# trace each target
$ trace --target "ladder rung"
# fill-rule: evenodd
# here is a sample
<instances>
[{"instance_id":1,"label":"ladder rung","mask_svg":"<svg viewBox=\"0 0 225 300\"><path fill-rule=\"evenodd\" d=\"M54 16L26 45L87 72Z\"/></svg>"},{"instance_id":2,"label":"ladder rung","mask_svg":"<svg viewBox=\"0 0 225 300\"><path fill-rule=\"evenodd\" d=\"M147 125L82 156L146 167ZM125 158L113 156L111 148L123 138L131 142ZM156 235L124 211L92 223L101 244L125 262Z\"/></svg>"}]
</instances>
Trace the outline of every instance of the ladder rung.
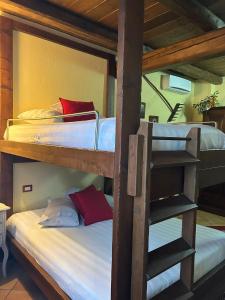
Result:
<instances>
[{"instance_id":1,"label":"ladder rung","mask_svg":"<svg viewBox=\"0 0 225 300\"><path fill-rule=\"evenodd\" d=\"M154 224L179 215L198 208L197 204L190 201L187 197L183 195L178 195L180 196L173 196L166 199L154 201L151 202L150 207L150 224Z\"/></svg>"},{"instance_id":2,"label":"ladder rung","mask_svg":"<svg viewBox=\"0 0 225 300\"><path fill-rule=\"evenodd\" d=\"M194 157L187 152L185 151L160 151L154 152L153 150L152 157L152 164L153 168L157 168L177 166L185 166L191 164L196 164L200 162L200 160Z\"/></svg>"},{"instance_id":3,"label":"ladder rung","mask_svg":"<svg viewBox=\"0 0 225 300\"><path fill-rule=\"evenodd\" d=\"M166 136L167 137L161 136L152 136L152 140L160 140L164 141L162 140L178 141L191 141L191 138L187 137L180 137Z\"/></svg>"},{"instance_id":4,"label":"ladder rung","mask_svg":"<svg viewBox=\"0 0 225 300\"><path fill-rule=\"evenodd\" d=\"M173 266L182 261L186 258L194 254L195 250L188 245L186 241L182 238L173 241L163 246L148 253L147 279L148 280L149 280L166 270Z\"/></svg>"},{"instance_id":5,"label":"ladder rung","mask_svg":"<svg viewBox=\"0 0 225 300\"><path fill-rule=\"evenodd\" d=\"M151 299L154 300L171 300L169 299L178 300L187 300L192 299L193 295L194 296L193 292L189 291L186 287L182 282L180 279L179 281L178 281L163 291L158 295L157 295Z\"/></svg>"}]
</instances>

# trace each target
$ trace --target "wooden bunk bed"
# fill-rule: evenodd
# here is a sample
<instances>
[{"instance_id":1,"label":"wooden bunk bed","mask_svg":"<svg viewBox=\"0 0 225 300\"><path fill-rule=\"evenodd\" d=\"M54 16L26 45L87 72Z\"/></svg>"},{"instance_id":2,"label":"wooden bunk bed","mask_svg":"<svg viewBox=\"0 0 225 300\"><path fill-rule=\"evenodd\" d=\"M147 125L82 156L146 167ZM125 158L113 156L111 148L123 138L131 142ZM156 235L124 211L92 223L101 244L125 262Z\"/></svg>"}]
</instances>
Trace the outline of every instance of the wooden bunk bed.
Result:
<instances>
[{"instance_id":1,"label":"wooden bunk bed","mask_svg":"<svg viewBox=\"0 0 225 300\"><path fill-rule=\"evenodd\" d=\"M182 260L181 281L165 291L154 299L200 299L216 299L225 293L224 283L225 262L223 262L193 286L193 269L196 205L195 203L198 189L196 185L198 173L200 188L225 181L225 150L207 151L199 151L199 130L192 130L189 136L183 138L187 143L186 151L173 153L169 152L151 152L151 141L158 138L152 136L152 129L149 123L139 124L141 78L142 70L146 72L170 67L180 63L188 63L204 58L223 55L225 51L224 28L168 47L145 53L142 61L144 1L132 1L121 0L119 11L118 41L118 61L117 72L118 86L116 132L116 153L99 151L74 149L45 145L30 144L0 140L0 201L13 206L13 162L32 160L50 163L94 173L114 179L114 202L112 276L112 299L146 299L147 252L148 222L150 211L155 222L184 213L183 222L183 240L171 246L175 251L175 258L168 259L165 254L169 248L160 249L156 256L162 254L162 259L155 269L149 265L149 278ZM37 1L31 1L25 5L19 1L0 1L0 7L7 12L47 25L51 24L52 28L64 31L102 47L113 48L115 43L115 33L111 37L114 43L110 43L106 28L99 25L94 26L95 35L86 33L94 25L76 18L76 27L69 17L66 25L65 16L61 15L63 20L57 19L58 8L44 10L45 5ZM12 79L12 34L14 29L32 33L57 42L57 37L53 34L44 34L42 29L31 30L31 26L0 16L0 72L1 76L0 105L0 134L3 139L7 119L12 118L13 104ZM38 285L50 299L68 299L68 297L26 251L14 239L10 238L11 249L14 254L25 266ZM172 211L169 202L162 206L160 202L152 203L149 211L150 200L178 194L180 202L176 205L177 199L167 199L175 202ZM93 54L108 58L111 74L115 61L112 55L102 54L104 51L95 50ZM89 47L82 46L82 51L91 51ZM59 38L59 44L66 41ZM210 292L204 290L210 285ZM68 29L74 25L74 31ZM51 12L55 15L48 18ZM45 18L37 18L45 14ZM184 194L188 199L183 199ZM157 181L160 176L161 182ZM153 167L149 168L151 162Z\"/></svg>"}]
</instances>

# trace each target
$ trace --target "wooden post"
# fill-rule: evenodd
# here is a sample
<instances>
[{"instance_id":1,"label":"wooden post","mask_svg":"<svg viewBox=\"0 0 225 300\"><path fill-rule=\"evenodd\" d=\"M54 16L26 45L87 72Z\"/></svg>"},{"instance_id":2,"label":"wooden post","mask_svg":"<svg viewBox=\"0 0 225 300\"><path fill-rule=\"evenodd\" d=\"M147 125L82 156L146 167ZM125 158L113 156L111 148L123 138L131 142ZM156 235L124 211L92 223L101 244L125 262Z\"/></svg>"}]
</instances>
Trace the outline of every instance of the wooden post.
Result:
<instances>
[{"instance_id":1,"label":"wooden post","mask_svg":"<svg viewBox=\"0 0 225 300\"><path fill-rule=\"evenodd\" d=\"M106 109L107 117L113 117L115 114L115 88L116 70L116 64L115 57L108 59L108 66L107 88L107 105Z\"/></svg>"},{"instance_id":2,"label":"wooden post","mask_svg":"<svg viewBox=\"0 0 225 300\"><path fill-rule=\"evenodd\" d=\"M109 59L108 60L108 70L107 89L107 117L114 117L115 115L115 88L116 70L116 61L114 56L113 58Z\"/></svg>"},{"instance_id":3,"label":"wooden post","mask_svg":"<svg viewBox=\"0 0 225 300\"><path fill-rule=\"evenodd\" d=\"M121 300L130 299L131 287L132 242L133 198L127 195L128 162L129 136L137 133L140 123L140 103L142 66L143 27L144 17L144 0L120 0L118 34L118 54L117 77L117 98L116 143L114 173L114 207L113 230L112 272L112 300Z\"/></svg>"},{"instance_id":4,"label":"wooden post","mask_svg":"<svg viewBox=\"0 0 225 300\"><path fill-rule=\"evenodd\" d=\"M0 16L0 139L2 139L6 128L6 122L8 118L12 118L13 114L13 92L12 88L13 74L13 68L12 64L13 60L13 30L12 21L4 17ZM0 201L12 207L13 201L13 163L12 158L9 154L0 153Z\"/></svg>"}]
</instances>

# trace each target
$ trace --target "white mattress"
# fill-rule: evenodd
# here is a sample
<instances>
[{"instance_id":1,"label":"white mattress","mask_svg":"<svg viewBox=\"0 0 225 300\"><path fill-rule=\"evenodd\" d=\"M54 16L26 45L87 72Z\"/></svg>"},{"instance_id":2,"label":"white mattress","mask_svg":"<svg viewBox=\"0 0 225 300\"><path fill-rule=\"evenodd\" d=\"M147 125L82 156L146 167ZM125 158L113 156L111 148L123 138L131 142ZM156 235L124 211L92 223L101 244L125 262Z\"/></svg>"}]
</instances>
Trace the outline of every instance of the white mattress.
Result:
<instances>
[{"instance_id":1,"label":"white mattress","mask_svg":"<svg viewBox=\"0 0 225 300\"><path fill-rule=\"evenodd\" d=\"M88 226L81 226L74 228L51 228L43 229L38 224L39 217L43 210L29 211L15 214L8 219L7 224L7 228L17 240L55 280L64 291L74 300L110 300L111 268L112 226L112 221L107 221L101 222ZM196 245L197 251L195 261L195 274L194 279L196 281L214 267L225 259L225 233L212 229L201 226L197 226L197 238ZM181 221L178 219L171 219L152 226L150 230L150 249L152 250L181 236ZM179 280L179 265L176 265L148 282L148 298L152 297L178 280Z\"/></svg>"},{"instance_id":2,"label":"white mattress","mask_svg":"<svg viewBox=\"0 0 225 300\"><path fill-rule=\"evenodd\" d=\"M71 122L48 124L32 124L16 125L10 126L9 133L9 140L21 142L32 143L56 145L60 146L90 149L94 149L95 133L95 120L88 120L90 121ZM172 136L185 137L188 133L191 127L201 127L201 150L220 149L225 148L225 134L221 131L210 126L195 124L174 125L170 124L154 124L153 134L156 136ZM106 151L115 151L115 118L108 118L106 119L100 119L99 134L99 142L98 140L99 150ZM185 150L185 142L179 141L153 141L153 150L162 151Z\"/></svg>"}]
</instances>

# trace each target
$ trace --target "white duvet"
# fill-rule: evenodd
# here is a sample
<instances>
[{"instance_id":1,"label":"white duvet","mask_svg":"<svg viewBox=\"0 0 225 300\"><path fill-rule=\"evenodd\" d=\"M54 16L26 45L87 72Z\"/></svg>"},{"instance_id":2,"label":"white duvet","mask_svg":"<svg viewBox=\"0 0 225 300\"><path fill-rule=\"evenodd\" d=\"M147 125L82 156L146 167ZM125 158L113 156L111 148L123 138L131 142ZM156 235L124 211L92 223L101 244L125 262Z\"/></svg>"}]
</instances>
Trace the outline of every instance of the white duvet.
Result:
<instances>
[{"instance_id":1,"label":"white duvet","mask_svg":"<svg viewBox=\"0 0 225 300\"><path fill-rule=\"evenodd\" d=\"M95 133L95 120L88 120L90 121L70 122L51 124L32 124L16 125L10 126L8 134L8 139L14 141L30 143L47 144L68 147L72 147L90 149L94 149ZM225 134L221 131L210 126L195 124L184 124L180 125L166 124L159 124L155 123L153 129L153 135L158 136L166 136L185 137L192 127L201 127L201 150L220 149L225 148ZM98 149L104 151L115 151L115 118L108 118L106 119L100 119L98 145ZM184 150L185 148L185 142L179 141L153 141L153 150L163 151ZM4 138L7 138L6 133Z\"/></svg>"},{"instance_id":2,"label":"white duvet","mask_svg":"<svg viewBox=\"0 0 225 300\"><path fill-rule=\"evenodd\" d=\"M14 214L7 220L7 228L15 238L55 280L62 289L74 300L110 300L111 272L112 227L112 221L107 221L101 222L88 226L81 226L74 228L41 228L38 222L43 209ZM225 233L212 229L201 226L197 226L196 250L195 263L195 271L194 280L196 281L213 268L225 259ZM180 237L181 233L181 221L178 219L171 219L152 226L150 227L150 238L149 249L152 250ZM179 265L176 265L148 282L148 298L152 297L178 280L179 280Z\"/></svg>"}]
</instances>

